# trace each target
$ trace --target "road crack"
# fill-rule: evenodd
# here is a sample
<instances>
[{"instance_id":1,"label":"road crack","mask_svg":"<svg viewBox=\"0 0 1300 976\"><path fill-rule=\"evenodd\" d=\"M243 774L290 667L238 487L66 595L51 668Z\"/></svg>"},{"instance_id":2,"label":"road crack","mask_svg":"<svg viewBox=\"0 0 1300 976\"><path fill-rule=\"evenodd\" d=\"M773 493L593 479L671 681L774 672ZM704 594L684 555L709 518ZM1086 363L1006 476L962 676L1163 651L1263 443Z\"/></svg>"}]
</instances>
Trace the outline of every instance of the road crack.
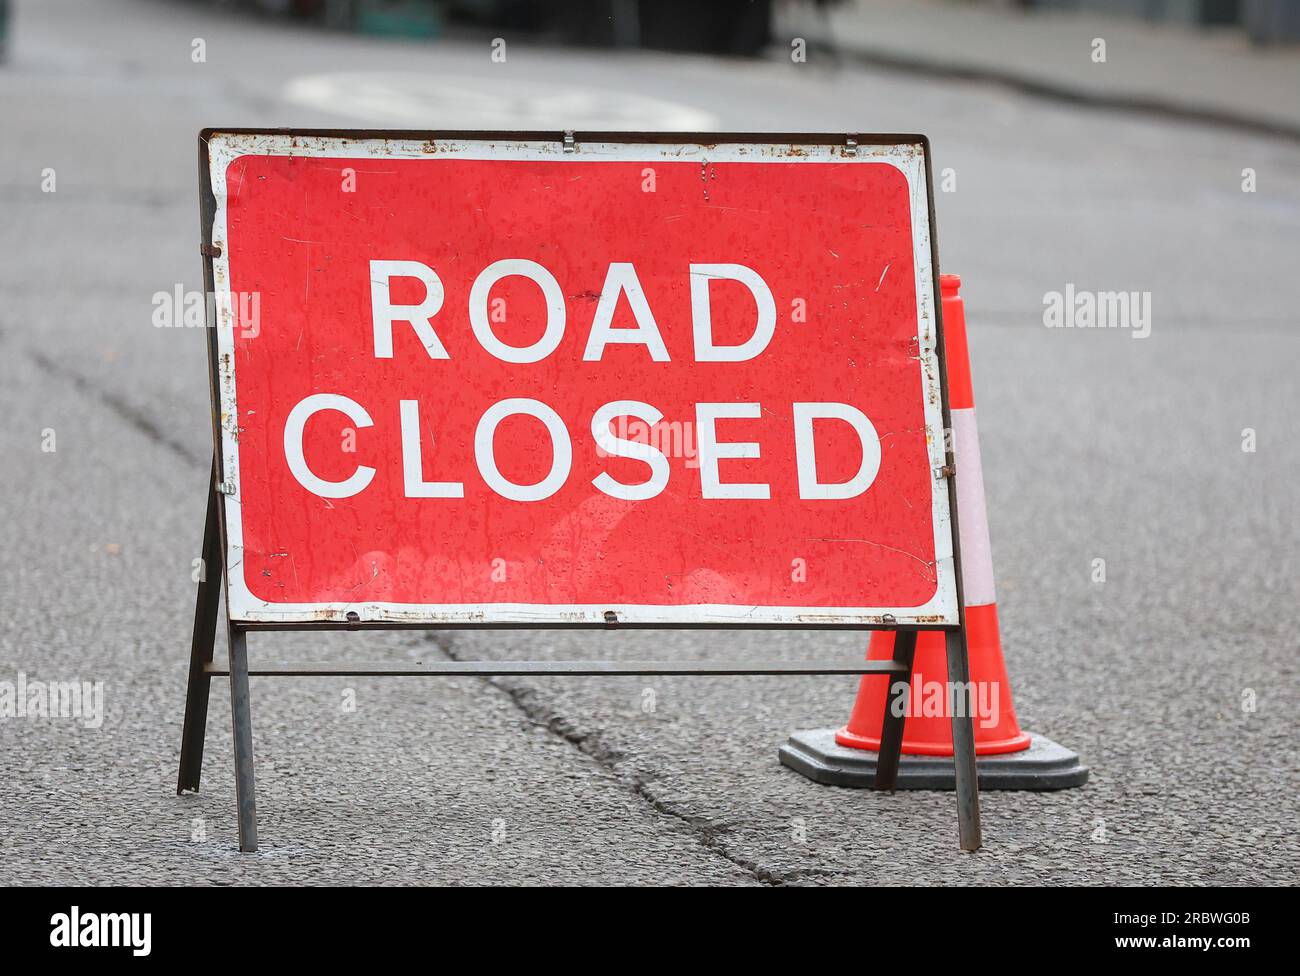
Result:
<instances>
[{"instance_id":1,"label":"road crack","mask_svg":"<svg viewBox=\"0 0 1300 976\"><path fill-rule=\"evenodd\" d=\"M636 797L661 816L674 820L684 827L705 850L739 868L752 878L766 885L780 887L800 877L818 873L814 870L775 871L732 851L724 840L732 829L724 823L696 815L657 794L652 785L652 778L627 766L625 753L607 740L599 730L586 729L551 705L535 687L520 679L508 677L486 677L481 679L505 695L529 721L569 744L603 768ZM471 660L458 655L450 633L436 630L425 635L448 659L456 661Z\"/></svg>"},{"instance_id":2,"label":"road crack","mask_svg":"<svg viewBox=\"0 0 1300 976\"><path fill-rule=\"evenodd\" d=\"M146 413L115 392L40 352L24 348L23 352L46 374L70 384L83 394L97 400L130 426L153 442L190 464L201 467L210 465L210 457L196 453L188 446L170 436Z\"/></svg>"}]
</instances>

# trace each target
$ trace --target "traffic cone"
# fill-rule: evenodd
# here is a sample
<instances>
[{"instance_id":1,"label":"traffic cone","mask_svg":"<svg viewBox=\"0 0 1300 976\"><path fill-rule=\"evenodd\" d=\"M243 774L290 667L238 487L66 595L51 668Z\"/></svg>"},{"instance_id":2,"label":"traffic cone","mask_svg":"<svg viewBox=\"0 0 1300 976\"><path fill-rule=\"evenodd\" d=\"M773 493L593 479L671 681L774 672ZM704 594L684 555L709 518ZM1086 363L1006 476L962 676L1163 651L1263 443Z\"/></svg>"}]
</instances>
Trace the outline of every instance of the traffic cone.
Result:
<instances>
[{"instance_id":1,"label":"traffic cone","mask_svg":"<svg viewBox=\"0 0 1300 976\"><path fill-rule=\"evenodd\" d=\"M1023 732L1016 719L1001 646L964 312L958 275L940 275L953 448L957 470L957 500L970 677L973 683L974 731L980 789L1057 789L1083 784L1089 773L1076 754L1041 735ZM897 784L900 789L954 789L953 749L944 633L931 631L918 633ZM780 761L818 782L866 788L873 785L889 675L864 675L849 721L843 728L795 732L780 750ZM890 660L893 654L894 632L875 632L867 653L868 660Z\"/></svg>"}]
</instances>

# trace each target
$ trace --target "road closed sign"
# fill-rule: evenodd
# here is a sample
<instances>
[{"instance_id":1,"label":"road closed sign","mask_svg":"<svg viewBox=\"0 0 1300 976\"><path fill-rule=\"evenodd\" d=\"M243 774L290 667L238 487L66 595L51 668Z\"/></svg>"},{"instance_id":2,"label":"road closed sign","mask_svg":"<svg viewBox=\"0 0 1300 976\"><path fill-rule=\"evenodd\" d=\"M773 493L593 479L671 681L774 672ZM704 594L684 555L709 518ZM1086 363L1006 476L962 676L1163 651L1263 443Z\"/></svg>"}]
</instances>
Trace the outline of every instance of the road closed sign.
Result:
<instances>
[{"instance_id":1,"label":"road closed sign","mask_svg":"<svg viewBox=\"0 0 1300 976\"><path fill-rule=\"evenodd\" d=\"M661 136L482 134L341 136L214 131L206 133L209 245L215 317L211 346L230 618L249 625L330 623L448 625L954 626L958 624L926 148L923 139L785 141L719 135L714 143Z\"/></svg>"}]
</instances>

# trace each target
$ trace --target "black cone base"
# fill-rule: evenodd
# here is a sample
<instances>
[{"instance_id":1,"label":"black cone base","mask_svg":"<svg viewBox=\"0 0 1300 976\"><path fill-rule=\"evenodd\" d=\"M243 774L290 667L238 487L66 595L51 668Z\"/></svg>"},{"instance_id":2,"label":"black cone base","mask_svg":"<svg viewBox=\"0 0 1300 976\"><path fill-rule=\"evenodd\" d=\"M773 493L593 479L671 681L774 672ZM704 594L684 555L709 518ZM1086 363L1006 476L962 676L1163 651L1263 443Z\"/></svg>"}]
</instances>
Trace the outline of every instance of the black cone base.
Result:
<instances>
[{"instance_id":1,"label":"black cone base","mask_svg":"<svg viewBox=\"0 0 1300 976\"><path fill-rule=\"evenodd\" d=\"M1045 737L1031 733L1031 746L1022 752L977 757L978 784L980 790L1053 790L1079 786L1086 782L1089 772L1075 753ZM835 742L835 728L794 732L779 751L780 762L819 783L856 788L870 788L874 786L878 753L842 747ZM916 756L903 754L896 783L898 789L955 790L954 765L951 757Z\"/></svg>"}]
</instances>

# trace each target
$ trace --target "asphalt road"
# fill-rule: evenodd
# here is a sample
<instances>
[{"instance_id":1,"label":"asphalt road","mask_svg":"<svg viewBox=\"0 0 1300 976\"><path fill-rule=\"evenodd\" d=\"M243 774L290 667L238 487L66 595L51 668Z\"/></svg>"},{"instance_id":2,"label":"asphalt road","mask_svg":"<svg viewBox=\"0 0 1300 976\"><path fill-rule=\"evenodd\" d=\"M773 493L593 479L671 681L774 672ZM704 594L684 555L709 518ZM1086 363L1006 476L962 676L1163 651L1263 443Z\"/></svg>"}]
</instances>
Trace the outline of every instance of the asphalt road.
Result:
<instances>
[{"instance_id":1,"label":"asphalt road","mask_svg":"<svg viewBox=\"0 0 1300 976\"><path fill-rule=\"evenodd\" d=\"M4 491L0 495L0 679L104 681L105 721L0 718L0 879L8 883L672 883L749 885L898 883L1291 884L1296 881L1298 542L1300 320L1292 296L1300 228L1300 145L1150 118L1078 109L978 86L818 65L570 51L510 41L506 64L492 63L487 38L418 45L331 34L155 0L18 0L9 62L0 67L0 437ZM937 199L942 265L965 279L1004 641L1021 723L1081 752L1093 771L1087 787L1057 794L984 794L984 850L958 853L953 797L933 792L883 796L819 786L778 765L775 751L791 730L842 724L854 698L854 678L564 679L252 679L262 852L236 854L228 695L214 683L203 792L177 799L174 788L210 433L202 330L154 328L153 294L201 287L194 136L203 125L789 129L927 132L957 188ZM857 651L861 636L828 634L462 633L253 637L251 655L303 659L507 656L788 656ZM1043 328L1043 295L1066 287L1151 292L1152 334ZM1240 190L1245 167L1257 171L1258 192ZM1106 559L1107 582L1092 582L1093 559ZM1241 450L1245 427L1256 430L1257 450Z\"/></svg>"}]
</instances>

